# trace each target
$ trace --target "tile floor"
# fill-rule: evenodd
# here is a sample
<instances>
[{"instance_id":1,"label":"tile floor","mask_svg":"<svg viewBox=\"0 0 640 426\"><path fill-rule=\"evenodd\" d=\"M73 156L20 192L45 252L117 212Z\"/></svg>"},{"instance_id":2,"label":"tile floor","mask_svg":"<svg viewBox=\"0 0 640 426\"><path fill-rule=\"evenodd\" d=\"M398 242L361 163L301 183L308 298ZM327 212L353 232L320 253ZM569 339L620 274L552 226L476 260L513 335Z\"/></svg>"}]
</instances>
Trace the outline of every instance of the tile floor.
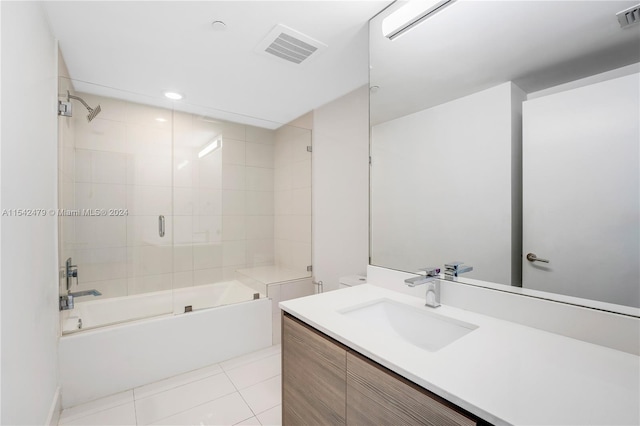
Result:
<instances>
[{"instance_id":1,"label":"tile floor","mask_svg":"<svg viewBox=\"0 0 640 426\"><path fill-rule=\"evenodd\" d=\"M64 410L61 414L58 426L77 425L91 426L129 425L281 425L281 371L280 344L266 349L143 386Z\"/></svg>"}]
</instances>

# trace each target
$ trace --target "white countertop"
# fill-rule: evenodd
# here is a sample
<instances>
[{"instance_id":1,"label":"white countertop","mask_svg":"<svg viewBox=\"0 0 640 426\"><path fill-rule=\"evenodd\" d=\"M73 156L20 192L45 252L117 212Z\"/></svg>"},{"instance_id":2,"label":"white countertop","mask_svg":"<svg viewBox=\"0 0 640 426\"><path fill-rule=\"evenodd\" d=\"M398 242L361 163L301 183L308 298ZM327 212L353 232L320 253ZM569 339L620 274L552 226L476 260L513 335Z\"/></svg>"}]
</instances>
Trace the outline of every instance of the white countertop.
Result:
<instances>
[{"instance_id":1,"label":"white countertop","mask_svg":"<svg viewBox=\"0 0 640 426\"><path fill-rule=\"evenodd\" d=\"M345 345L485 420L496 425L640 425L640 357L624 352L444 305L433 311L438 314L477 325L477 329L435 352L424 350L397 337L383 336L363 323L339 313L343 309L382 299L389 299L424 309L424 300L368 284L283 302L279 305L282 309Z\"/></svg>"}]
</instances>

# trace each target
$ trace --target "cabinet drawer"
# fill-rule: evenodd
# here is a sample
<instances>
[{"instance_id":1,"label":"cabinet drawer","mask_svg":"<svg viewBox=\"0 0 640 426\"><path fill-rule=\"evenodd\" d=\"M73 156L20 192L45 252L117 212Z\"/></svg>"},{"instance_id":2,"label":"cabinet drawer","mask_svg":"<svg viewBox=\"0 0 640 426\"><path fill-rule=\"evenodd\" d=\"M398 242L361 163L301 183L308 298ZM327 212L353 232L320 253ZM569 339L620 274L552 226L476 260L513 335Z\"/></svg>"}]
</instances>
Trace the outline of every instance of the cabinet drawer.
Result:
<instances>
[{"instance_id":1,"label":"cabinet drawer","mask_svg":"<svg viewBox=\"0 0 640 426\"><path fill-rule=\"evenodd\" d=\"M448 404L407 380L393 373L357 354L349 352L347 356L347 423L355 425L422 425L445 426L467 426L476 425L476 421L455 410Z\"/></svg>"}]
</instances>

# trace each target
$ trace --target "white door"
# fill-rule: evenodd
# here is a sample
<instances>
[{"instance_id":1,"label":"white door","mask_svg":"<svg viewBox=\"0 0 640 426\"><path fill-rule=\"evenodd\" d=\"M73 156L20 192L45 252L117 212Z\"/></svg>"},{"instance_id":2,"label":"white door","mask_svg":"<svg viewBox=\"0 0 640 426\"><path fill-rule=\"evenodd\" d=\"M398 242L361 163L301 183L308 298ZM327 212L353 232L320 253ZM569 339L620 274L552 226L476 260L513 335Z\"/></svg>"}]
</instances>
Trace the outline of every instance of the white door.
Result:
<instances>
[{"instance_id":1,"label":"white door","mask_svg":"<svg viewBox=\"0 0 640 426\"><path fill-rule=\"evenodd\" d=\"M640 74L634 74L526 101L523 105L523 287L636 307L640 306L640 177L639 173L640 117ZM548 262L526 260L530 253Z\"/></svg>"}]
</instances>

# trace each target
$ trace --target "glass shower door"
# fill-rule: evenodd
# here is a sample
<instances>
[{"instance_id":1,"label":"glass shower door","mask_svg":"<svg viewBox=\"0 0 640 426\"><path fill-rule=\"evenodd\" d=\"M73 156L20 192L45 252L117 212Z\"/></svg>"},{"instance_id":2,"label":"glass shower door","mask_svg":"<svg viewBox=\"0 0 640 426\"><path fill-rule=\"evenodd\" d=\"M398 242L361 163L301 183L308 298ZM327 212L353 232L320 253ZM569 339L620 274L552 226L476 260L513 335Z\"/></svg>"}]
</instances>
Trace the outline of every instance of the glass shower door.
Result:
<instances>
[{"instance_id":1,"label":"glass shower door","mask_svg":"<svg viewBox=\"0 0 640 426\"><path fill-rule=\"evenodd\" d=\"M72 104L72 116L59 116L59 210L60 296L73 296L73 309L62 310L62 331L66 333L168 313L172 311L173 268L172 255L173 234L172 225L172 109L145 106L141 98L137 102L96 95L102 88L61 77L59 84L59 100ZM89 120L82 104L67 96L67 92L80 98L96 111L100 105L100 111ZM132 94L123 92L121 97L131 99Z\"/></svg>"}]
</instances>

